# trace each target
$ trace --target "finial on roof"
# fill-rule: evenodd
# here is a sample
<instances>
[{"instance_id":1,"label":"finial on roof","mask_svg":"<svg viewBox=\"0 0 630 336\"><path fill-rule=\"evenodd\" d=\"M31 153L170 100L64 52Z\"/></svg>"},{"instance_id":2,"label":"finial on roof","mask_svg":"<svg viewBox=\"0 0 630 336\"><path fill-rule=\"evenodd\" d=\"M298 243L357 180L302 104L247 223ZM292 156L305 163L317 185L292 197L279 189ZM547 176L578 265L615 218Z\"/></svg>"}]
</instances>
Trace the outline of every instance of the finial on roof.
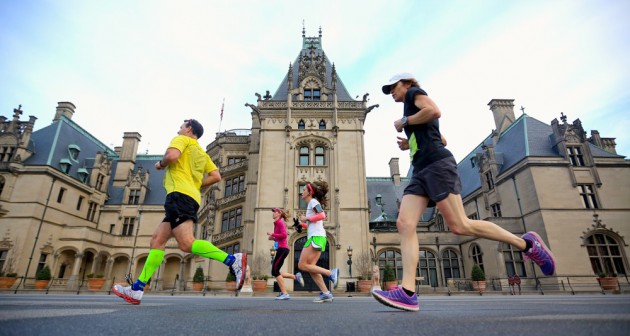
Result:
<instances>
[{"instance_id":1,"label":"finial on roof","mask_svg":"<svg viewBox=\"0 0 630 336\"><path fill-rule=\"evenodd\" d=\"M16 110L15 108L13 111L14 113L14 118L18 118L19 120L19 116L24 112L21 109L21 103Z\"/></svg>"},{"instance_id":2,"label":"finial on roof","mask_svg":"<svg viewBox=\"0 0 630 336\"><path fill-rule=\"evenodd\" d=\"M559 118L563 121L562 122L566 124L567 122L567 116L563 114L565 113L561 112L561 118Z\"/></svg>"},{"instance_id":3,"label":"finial on roof","mask_svg":"<svg viewBox=\"0 0 630 336\"><path fill-rule=\"evenodd\" d=\"M319 36L321 39L322 35L322 29L320 25L319 30Z\"/></svg>"},{"instance_id":4,"label":"finial on roof","mask_svg":"<svg viewBox=\"0 0 630 336\"><path fill-rule=\"evenodd\" d=\"M525 109L522 105L520 109L522 112L522 114L525 114Z\"/></svg>"},{"instance_id":5,"label":"finial on roof","mask_svg":"<svg viewBox=\"0 0 630 336\"><path fill-rule=\"evenodd\" d=\"M302 23L303 25L302 33L302 37L305 37L305 23L304 18Z\"/></svg>"}]
</instances>

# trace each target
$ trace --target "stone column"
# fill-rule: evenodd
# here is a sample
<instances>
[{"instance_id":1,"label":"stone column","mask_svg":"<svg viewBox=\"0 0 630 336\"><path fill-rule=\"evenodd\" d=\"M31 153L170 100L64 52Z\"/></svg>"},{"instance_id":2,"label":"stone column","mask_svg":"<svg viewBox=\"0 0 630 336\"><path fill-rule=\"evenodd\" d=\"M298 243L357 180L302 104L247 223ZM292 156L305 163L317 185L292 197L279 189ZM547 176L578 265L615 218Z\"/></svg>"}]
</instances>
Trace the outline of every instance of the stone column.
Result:
<instances>
[{"instance_id":1,"label":"stone column","mask_svg":"<svg viewBox=\"0 0 630 336\"><path fill-rule=\"evenodd\" d=\"M179 276L177 282L176 281L176 286L177 290L182 291L184 287L185 283L184 274L183 276L184 269L184 265L185 263L183 259L181 260L180 261Z\"/></svg>"},{"instance_id":2,"label":"stone column","mask_svg":"<svg viewBox=\"0 0 630 336\"><path fill-rule=\"evenodd\" d=\"M105 283L104 288L105 289L111 288L113 285L113 280L111 276L111 274L113 267L114 259L110 257L110 258L107 259L104 275L106 279Z\"/></svg>"},{"instance_id":3,"label":"stone column","mask_svg":"<svg viewBox=\"0 0 630 336\"><path fill-rule=\"evenodd\" d=\"M77 290L81 279L78 277L80 277L79 273L82 261L83 255L82 253L76 253L75 256L75 260L72 271L72 274L68 281L67 285L67 289L72 290Z\"/></svg>"},{"instance_id":4,"label":"stone column","mask_svg":"<svg viewBox=\"0 0 630 336\"><path fill-rule=\"evenodd\" d=\"M98 267L100 263L101 257L100 255L93 257L93 261L91 269L89 274L97 274L97 267Z\"/></svg>"},{"instance_id":5,"label":"stone column","mask_svg":"<svg viewBox=\"0 0 630 336\"><path fill-rule=\"evenodd\" d=\"M156 279L152 279L152 284L156 284L155 289L156 291L161 290L164 288L162 279L163 277L163 273L165 269L166 260L164 259L163 258L162 262L154 274L155 278Z\"/></svg>"}]
</instances>

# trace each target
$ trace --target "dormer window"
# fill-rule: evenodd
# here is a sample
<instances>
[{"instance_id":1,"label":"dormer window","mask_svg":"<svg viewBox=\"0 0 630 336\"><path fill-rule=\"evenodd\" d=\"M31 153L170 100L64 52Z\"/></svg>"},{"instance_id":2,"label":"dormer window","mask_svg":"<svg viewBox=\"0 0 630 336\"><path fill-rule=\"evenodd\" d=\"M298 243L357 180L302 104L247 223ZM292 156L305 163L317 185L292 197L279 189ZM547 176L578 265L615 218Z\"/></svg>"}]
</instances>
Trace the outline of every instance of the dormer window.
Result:
<instances>
[{"instance_id":1,"label":"dormer window","mask_svg":"<svg viewBox=\"0 0 630 336\"><path fill-rule=\"evenodd\" d=\"M9 162L13 156L14 148L13 146L7 146L9 145L0 147L0 162Z\"/></svg>"},{"instance_id":2,"label":"dormer window","mask_svg":"<svg viewBox=\"0 0 630 336\"><path fill-rule=\"evenodd\" d=\"M298 129L305 129L305 123L303 119L300 119L298 123Z\"/></svg>"},{"instance_id":3,"label":"dormer window","mask_svg":"<svg viewBox=\"0 0 630 336\"><path fill-rule=\"evenodd\" d=\"M72 144L68 146L68 150L70 159L74 161L78 161L78 157L80 152L80 147L76 145Z\"/></svg>"},{"instance_id":4,"label":"dormer window","mask_svg":"<svg viewBox=\"0 0 630 336\"><path fill-rule=\"evenodd\" d=\"M320 91L319 89L305 89L304 92L304 100L307 101L317 101L321 100L321 96Z\"/></svg>"},{"instance_id":5,"label":"dormer window","mask_svg":"<svg viewBox=\"0 0 630 336\"><path fill-rule=\"evenodd\" d=\"M79 168L77 173L80 181L84 183L86 183L88 179L89 174L87 170L88 169L83 168Z\"/></svg>"},{"instance_id":6,"label":"dormer window","mask_svg":"<svg viewBox=\"0 0 630 336\"><path fill-rule=\"evenodd\" d=\"M66 174L69 174L72 164L67 158L62 158L59 163L59 167L62 172Z\"/></svg>"},{"instance_id":7,"label":"dormer window","mask_svg":"<svg viewBox=\"0 0 630 336\"><path fill-rule=\"evenodd\" d=\"M567 154L572 166L585 166L584 158L580 146L567 146Z\"/></svg>"}]
</instances>

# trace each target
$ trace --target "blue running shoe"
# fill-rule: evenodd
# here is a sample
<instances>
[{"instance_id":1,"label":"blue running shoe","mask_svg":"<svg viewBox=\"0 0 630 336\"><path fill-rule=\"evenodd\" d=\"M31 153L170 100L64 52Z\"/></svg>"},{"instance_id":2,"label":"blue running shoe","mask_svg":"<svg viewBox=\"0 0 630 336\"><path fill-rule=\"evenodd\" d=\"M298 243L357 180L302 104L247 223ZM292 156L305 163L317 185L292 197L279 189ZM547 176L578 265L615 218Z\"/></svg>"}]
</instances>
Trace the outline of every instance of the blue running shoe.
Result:
<instances>
[{"instance_id":1,"label":"blue running shoe","mask_svg":"<svg viewBox=\"0 0 630 336\"><path fill-rule=\"evenodd\" d=\"M339 269L337 268L335 268L331 270L331 275L329 276L329 280L332 282L333 286L334 290L335 289L338 287L339 273Z\"/></svg>"},{"instance_id":2,"label":"blue running shoe","mask_svg":"<svg viewBox=\"0 0 630 336\"><path fill-rule=\"evenodd\" d=\"M289 300L291 298L289 294L288 293L286 294L282 293L276 297L275 300Z\"/></svg>"},{"instance_id":3,"label":"blue running shoe","mask_svg":"<svg viewBox=\"0 0 630 336\"><path fill-rule=\"evenodd\" d=\"M333 302L334 298L331 292L326 293L320 292L320 293L319 297L314 300L313 302L318 303Z\"/></svg>"},{"instance_id":4,"label":"blue running shoe","mask_svg":"<svg viewBox=\"0 0 630 336\"><path fill-rule=\"evenodd\" d=\"M410 298L404 291L403 288L399 286L397 289L389 291L377 290L373 290L372 294L375 299L381 303L387 306L398 309L408 311L419 311L419 305L417 295L415 292Z\"/></svg>"},{"instance_id":5,"label":"blue running shoe","mask_svg":"<svg viewBox=\"0 0 630 336\"><path fill-rule=\"evenodd\" d=\"M532 244L531 250L524 252L526 258L530 259L536 263L541 269L544 274L548 276L553 275L555 271L555 261L553 255L542 240L539 235L534 232L528 232L521 237L522 239L530 241Z\"/></svg>"}]
</instances>

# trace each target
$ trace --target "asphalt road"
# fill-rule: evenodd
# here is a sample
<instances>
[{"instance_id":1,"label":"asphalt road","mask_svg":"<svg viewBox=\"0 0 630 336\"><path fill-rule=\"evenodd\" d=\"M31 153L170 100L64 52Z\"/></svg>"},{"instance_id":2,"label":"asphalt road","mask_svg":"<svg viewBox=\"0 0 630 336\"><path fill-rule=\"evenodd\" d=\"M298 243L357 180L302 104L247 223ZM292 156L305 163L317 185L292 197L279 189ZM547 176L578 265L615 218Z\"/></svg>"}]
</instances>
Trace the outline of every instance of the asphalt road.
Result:
<instances>
[{"instance_id":1,"label":"asphalt road","mask_svg":"<svg viewBox=\"0 0 630 336\"><path fill-rule=\"evenodd\" d=\"M141 335L145 336L162 335L305 335L492 335L630 335L630 296L622 295L532 296L421 296L421 312L406 312L394 310L378 303L370 297L337 297L333 303L311 303L312 298L300 297L285 301L276 301L271 297L168 296L146 295L140 306L134 306L113 295L82 295L0 294L0 335Z\"/></svg>"}]
</instances>

